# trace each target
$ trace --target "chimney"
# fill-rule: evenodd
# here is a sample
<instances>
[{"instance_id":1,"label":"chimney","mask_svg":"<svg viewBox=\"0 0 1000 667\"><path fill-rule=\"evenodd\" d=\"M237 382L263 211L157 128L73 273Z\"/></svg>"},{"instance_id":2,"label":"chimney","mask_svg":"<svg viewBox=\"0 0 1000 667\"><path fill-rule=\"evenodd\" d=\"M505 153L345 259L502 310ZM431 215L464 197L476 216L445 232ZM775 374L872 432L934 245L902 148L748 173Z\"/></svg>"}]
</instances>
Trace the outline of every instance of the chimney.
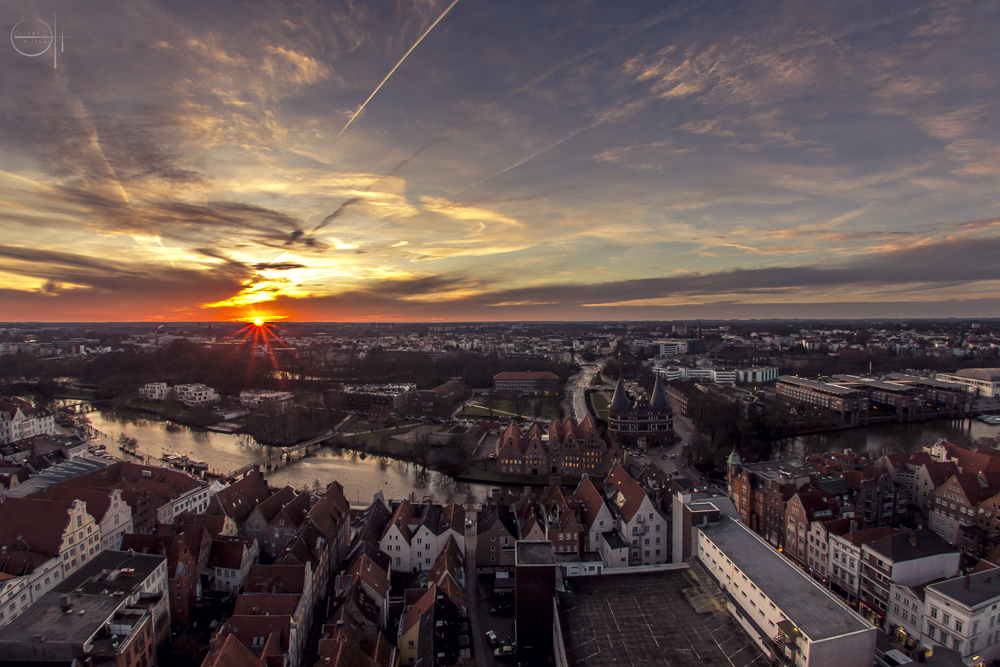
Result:
<instances>
[{"instance_id":1,"label":"chimney","mask_svg":"<svg viewBox=\"0 0 1000 667\"><path fill-rule=\"evenodd\" d=\"M856 519L852 519L850 522L850 528L849 532L854 533L852 532L856 532L858 529L858 523Z\"/></svg>"},{"instance_id":2,"label":"chimney","mask_svg":"<svg viewBox=\"0 0 1000 667\"><path fill-rule=\"evenodd\" d=\"M60 595L60 607L63 612L68 612L70 608L70 599L69 595Z\"/></svg>"},{"instance_id":3,"label":"chimney","mask_svg":"<svg viewBox=\"0 0 1000 667\"><path fill-rule=\"evenodd\" d=\"M915 531L909 534L909 540L912 546L917 546L917 535Z\"/></svg>"},{"instance_id":4,"label":"chimney","mask_svg":"<svg viewBox=\"0 0 1000 667\"><path fill-rule=\"evenodd\" d=\"M970 589L971 580L971 576L967 574L964 578L963 587L966 591Z\"/></svg>"}]
</instances>

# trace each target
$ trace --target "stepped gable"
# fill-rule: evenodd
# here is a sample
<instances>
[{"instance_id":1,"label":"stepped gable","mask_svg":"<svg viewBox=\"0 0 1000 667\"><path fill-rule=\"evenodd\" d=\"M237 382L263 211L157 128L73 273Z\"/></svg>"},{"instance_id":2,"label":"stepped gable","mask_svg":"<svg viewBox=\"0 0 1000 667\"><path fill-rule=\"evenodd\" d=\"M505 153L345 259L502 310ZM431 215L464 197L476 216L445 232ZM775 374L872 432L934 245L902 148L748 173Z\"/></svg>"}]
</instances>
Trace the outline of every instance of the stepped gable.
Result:
<instances>
[{"instance_id":1,"label":"stepped gable","mask_svg":"<svg viewBox=\"0 0 1000 667\"><path fill-rule=\"evenodd\" d=\"M32 495L31 497L45 500L66 501L80 500L86 503L86 510L99 525L104 520L104 516L111 504L112 489L68 487L60 484L56 484Z\"/></svg>"},{"instance_id":2,"label":"stepped gable","mask_svg":"<svg viewBox=\"0 0 1000 667\"><path fill-rule=\"evenodd\" d=\"M608 408L610 410L630 410L632 406L628 398L624 382L622 376L619 376L612 400Z\"/></svg>"},{"instance_id":3,"label":"stepped gable","mask_svg":"<svg viewBox=\"0 0 1000 667\"><path fill-rule=\"evenodd\" d=\"M51 558L58 555L62 546L63 534L68 526L73 501L7 497L0 502L0 546L5 547L8 552L31 552Z\"/></svg>"},{"instance_id":4,"label":"stepped gable","mask_svg":"<svg viewBox=\"0 0 1000 667\"><path fill-rule=\"evenodd\" d=\"M657 374L654 387L650 401L650 408L654 410L671 410L661 379Z\"/></svg>"}]
</instances>

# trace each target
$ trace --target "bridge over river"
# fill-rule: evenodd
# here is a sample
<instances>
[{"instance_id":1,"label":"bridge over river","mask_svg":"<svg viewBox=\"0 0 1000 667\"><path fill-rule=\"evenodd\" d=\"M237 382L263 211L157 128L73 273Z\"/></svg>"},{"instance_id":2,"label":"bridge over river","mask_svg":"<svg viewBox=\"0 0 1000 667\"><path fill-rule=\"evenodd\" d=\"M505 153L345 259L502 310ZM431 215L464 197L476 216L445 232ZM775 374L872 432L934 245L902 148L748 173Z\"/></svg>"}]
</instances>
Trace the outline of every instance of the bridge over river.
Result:
<instances>
[{"instance_id":1,"label":"bridge over river","mask_svg":"<svg viewBox=\"0 0 1000 667\"><path fill-rule=\"evenodd\" d=\"M319 445L330 440L337 435L337 431L329 430L324 434L311 440L288 447L260 458L225 474L219 478L224 482L230 482L235 480L255 469L263 468L283 458L287 461L291 461L294 454L301 452L305 456L308 452L309 447Z\"/></svg>"}]
</instances>

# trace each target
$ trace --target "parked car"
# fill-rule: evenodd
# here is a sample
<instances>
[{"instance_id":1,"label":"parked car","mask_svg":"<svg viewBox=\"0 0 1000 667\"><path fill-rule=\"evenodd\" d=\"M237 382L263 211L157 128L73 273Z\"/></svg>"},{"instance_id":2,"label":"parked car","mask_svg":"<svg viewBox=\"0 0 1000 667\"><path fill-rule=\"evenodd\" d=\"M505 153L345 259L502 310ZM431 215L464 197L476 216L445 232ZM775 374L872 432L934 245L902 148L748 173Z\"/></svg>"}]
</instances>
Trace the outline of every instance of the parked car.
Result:
<instances>
[{"instance_id":1,"label":"parked car","mask_svg":"<svg viewBox=\"0 0 1000 667\"><path fill-rule=\"evenodd\" d=\"M500 645L499 639L493 630L490 630L485 633L488 644L493 648L498 648Z\"/></svg>"},{"instance_id":2,"label":"parked car","mask_svg":"<svg viewBox=\"0 0 1000 667\"><path fill-rule=\"evenodd\" d=\"M665 460L669 457L665 454L661 456L661 459Z\"/></svg>"},{"instance_id":3,"label":"parked car","mask_svg":"<svg viewBox=\"0 0 1000 667\"><path fill-rule=\"evenodd\" d=\"M508 603L498 603L491 606L489 610L490 615L497 616L509 616L513 614L513 606Z\"/></svg>"},{"instance_id":4,"label":"parked car","mask_svg":"<svg viewBox=\"0 0 1000 667\"><path fill-rule=\"evenodd\" d=\"M670 457L672 459L676 459L676 454L671 454Z\"/></svg>"},{"instance_id":5,"label":"parked car","mask_svg":"<svg viewBox=\"0 0 1000 667\"><path fill-rule=\"evenodd\" d=\"M516 651L515 646L511 644L508 644L494 649L494 658L512 658L516 655Z\"/></svg>"}]
</instances>

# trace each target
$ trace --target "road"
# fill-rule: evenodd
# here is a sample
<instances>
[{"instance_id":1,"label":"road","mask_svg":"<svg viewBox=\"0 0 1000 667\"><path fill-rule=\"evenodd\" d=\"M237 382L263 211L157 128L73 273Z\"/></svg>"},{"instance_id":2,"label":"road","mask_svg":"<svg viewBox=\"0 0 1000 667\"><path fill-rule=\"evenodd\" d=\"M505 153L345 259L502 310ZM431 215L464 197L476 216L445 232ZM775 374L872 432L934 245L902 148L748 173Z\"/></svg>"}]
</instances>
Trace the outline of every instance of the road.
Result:
<instances>
[{"instance_id":1,"label":"road","mask_svg":"<svg viewBox=\"0 0 1000 667\"><path fill-rule=\"evenodd\" d=\"M466 595L473 639L474 655L474 663L479 667L493 667L510 664L509 662L498 662L493 655L493 648L487 643L485 633L492 629L502 641L513 641L513 618L509 617L500 618L490 616L488 611L490 602L485 596L485 592L477 577L475 556L476 542L476 529L475 518L473 518L473 526L466 529Z\"/></svg>"},{"instance_id":2,"label":"road","mask_svg":"<svg viewBox=\"0 0 1000 667\"><path fill-rule=\"evenodd\" d=\"M587 415L588 411L586 403L586 389L590 386L596 372L593 367L584 367L582 371L567 384L567 399L570 403L573 420L579 423Z\"/></svg>"}]
</instances>

